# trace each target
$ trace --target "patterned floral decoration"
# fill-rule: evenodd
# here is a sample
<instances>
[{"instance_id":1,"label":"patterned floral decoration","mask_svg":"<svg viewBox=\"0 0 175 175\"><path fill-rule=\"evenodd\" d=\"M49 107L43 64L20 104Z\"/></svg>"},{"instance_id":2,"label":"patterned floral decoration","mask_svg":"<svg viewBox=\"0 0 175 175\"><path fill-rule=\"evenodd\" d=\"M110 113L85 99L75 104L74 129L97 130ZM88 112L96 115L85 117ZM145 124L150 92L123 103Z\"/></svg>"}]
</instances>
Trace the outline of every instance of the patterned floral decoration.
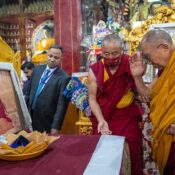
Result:
<instances>
[{"instance_id":1,"label":"patterned floral decoration","mask_svg":"<svg viewBox=\"0 0 175 175\"><path fill-rule=\"evenodd\" d=\"M80 134L83 135L92 135L92 126L87 126L81 125L79 129L80 130Z\"/></svg>"},{"instance_id":2,"label":"patterned floral decoration","mask_svg":"<svg viewBox=\"0 0 175 175\"><path fill-rule=\"evenodd\" d=\"M73 104L79 109L87 116L90 116L91 115L91 111L88 100L88 90L86 86L76 77L72 77L66 88L64 92L64 94L71 102Z\"/></svg>"},{"instance_id":3,"label":"patterned floral decoration","mask_svg":"<svg viewBox=\"0 0 175 175\"><path fill-rule=\"evenodd\" d=\"M152 158L151 142L152 136L151 138L153 127L153 126L149 117L150 110L149 109L149 105L145 103L142 103L142 107L143 107L145 112L144 113L142 117L142 131L143 145L142 143L143 149L143 174L146 175L158 175L160 174L157 168L157 166L153 159Z\"/></svg>"}]
</instances>

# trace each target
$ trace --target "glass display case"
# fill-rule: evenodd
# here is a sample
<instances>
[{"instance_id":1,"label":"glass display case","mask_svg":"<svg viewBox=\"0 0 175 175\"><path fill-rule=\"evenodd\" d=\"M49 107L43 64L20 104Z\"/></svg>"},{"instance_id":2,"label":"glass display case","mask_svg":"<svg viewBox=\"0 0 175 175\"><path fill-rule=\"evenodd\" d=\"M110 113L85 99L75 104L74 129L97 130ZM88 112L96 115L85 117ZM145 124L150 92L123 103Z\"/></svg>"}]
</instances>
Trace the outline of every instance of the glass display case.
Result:
<instances>
[{"instance_id":1,"label":"glass display case","mask_svg":"<svg viewBox=\"0 0 175 175\"><path fill-rule=\"evenodd\" d=\"M173 40L173 41L175 45L175 23L173 22L174 23L170 23L158 24L154 24L150 26L150 30L153 29L160 29L164 30L169 33Z\"/></svg>"}]
</instances>

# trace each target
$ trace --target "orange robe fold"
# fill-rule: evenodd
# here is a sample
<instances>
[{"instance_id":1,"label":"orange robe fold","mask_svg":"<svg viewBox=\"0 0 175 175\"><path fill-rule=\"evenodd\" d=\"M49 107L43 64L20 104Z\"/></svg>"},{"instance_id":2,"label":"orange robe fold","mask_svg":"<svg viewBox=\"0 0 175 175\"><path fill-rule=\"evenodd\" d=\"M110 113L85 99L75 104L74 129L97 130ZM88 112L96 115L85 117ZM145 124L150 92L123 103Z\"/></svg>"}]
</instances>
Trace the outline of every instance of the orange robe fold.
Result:
<instances>
[{"instance_id":1,"label":"orange robe fold","mask_svg":"<svg viewBox=\"0 0 175 175\"><path fill-rule=\"evenodd\" d=\"M167 129L169 128L170 124L175 123L175 52L174 52L170 60L160 76L156 82L151 93L151 102L150 111L151 109L150 117L153 124L154 131L153 132L153 138L152 142L153 156L154 160L157 162L159 169L161 175L162 175L168 159L171 146L174 140L174 136L167 134Z\"/></svg>"}]
</instances>

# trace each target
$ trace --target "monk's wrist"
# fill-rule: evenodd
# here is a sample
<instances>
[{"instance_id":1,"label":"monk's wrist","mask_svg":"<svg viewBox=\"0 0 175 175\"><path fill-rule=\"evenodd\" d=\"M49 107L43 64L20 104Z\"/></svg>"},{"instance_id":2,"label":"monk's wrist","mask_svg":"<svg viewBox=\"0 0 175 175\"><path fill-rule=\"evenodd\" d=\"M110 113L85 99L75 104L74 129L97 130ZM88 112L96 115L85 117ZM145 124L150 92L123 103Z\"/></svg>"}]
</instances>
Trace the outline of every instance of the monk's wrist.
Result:
<instances>
[{"instance_id":1,"label":"monk's wrist","mask_svg":"<svg viewBox=\"0 0 175 175\"><path fill-rule=\"evenodd\" d=\"M106 122L104 118L102 117L100 117L97 119L99 123Z\"/></svg>"},{"instance_id":2,"label":"monk's wrist","mask_svg":"<svg viewBox=\"0 0 175 175\"><path fill-rule=\"evenodd\" d=\"M142 75L135 75L132 77L136 80L142 80Z\"/></svg>"}]
</instances>

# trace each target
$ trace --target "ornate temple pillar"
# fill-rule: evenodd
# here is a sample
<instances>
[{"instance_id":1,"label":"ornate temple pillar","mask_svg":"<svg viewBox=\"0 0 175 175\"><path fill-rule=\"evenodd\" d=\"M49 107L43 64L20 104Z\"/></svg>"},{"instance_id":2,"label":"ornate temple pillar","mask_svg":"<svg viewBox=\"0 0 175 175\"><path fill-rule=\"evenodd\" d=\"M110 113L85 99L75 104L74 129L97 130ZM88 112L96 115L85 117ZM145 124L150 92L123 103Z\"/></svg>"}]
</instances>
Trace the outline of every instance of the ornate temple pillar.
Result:
<instances>
[{"instance_id":1,"label":"ornate temple pillar","mask_svg":"<svg viewBox=\"0 0 175 175\"><path fill-rule=\"evenodd\" d=\"M25 59L26 55L26 42L25 27L25 22L24 13L24 9L23 0L18 0L20 9L20 14L18 19L19 21L19 25L20 41L20 48L21 58L21 62Z\"/></svg>"},{"instance_id":2,"label":"ornate temple pillar","mask_svg":"<svg viewBox=\"0 0 175 175\"><path fill-rule=\"evenodd\" d=\"M81 0L54 0L54 12L55 32L55 37L56 43L62 46L64 51L64 59L62 63L62 65L63 69L71 75L71 73L79 71L80 63L80 43L82 30L82 26L81 5Z\"/></svg>"}]
</instances>

